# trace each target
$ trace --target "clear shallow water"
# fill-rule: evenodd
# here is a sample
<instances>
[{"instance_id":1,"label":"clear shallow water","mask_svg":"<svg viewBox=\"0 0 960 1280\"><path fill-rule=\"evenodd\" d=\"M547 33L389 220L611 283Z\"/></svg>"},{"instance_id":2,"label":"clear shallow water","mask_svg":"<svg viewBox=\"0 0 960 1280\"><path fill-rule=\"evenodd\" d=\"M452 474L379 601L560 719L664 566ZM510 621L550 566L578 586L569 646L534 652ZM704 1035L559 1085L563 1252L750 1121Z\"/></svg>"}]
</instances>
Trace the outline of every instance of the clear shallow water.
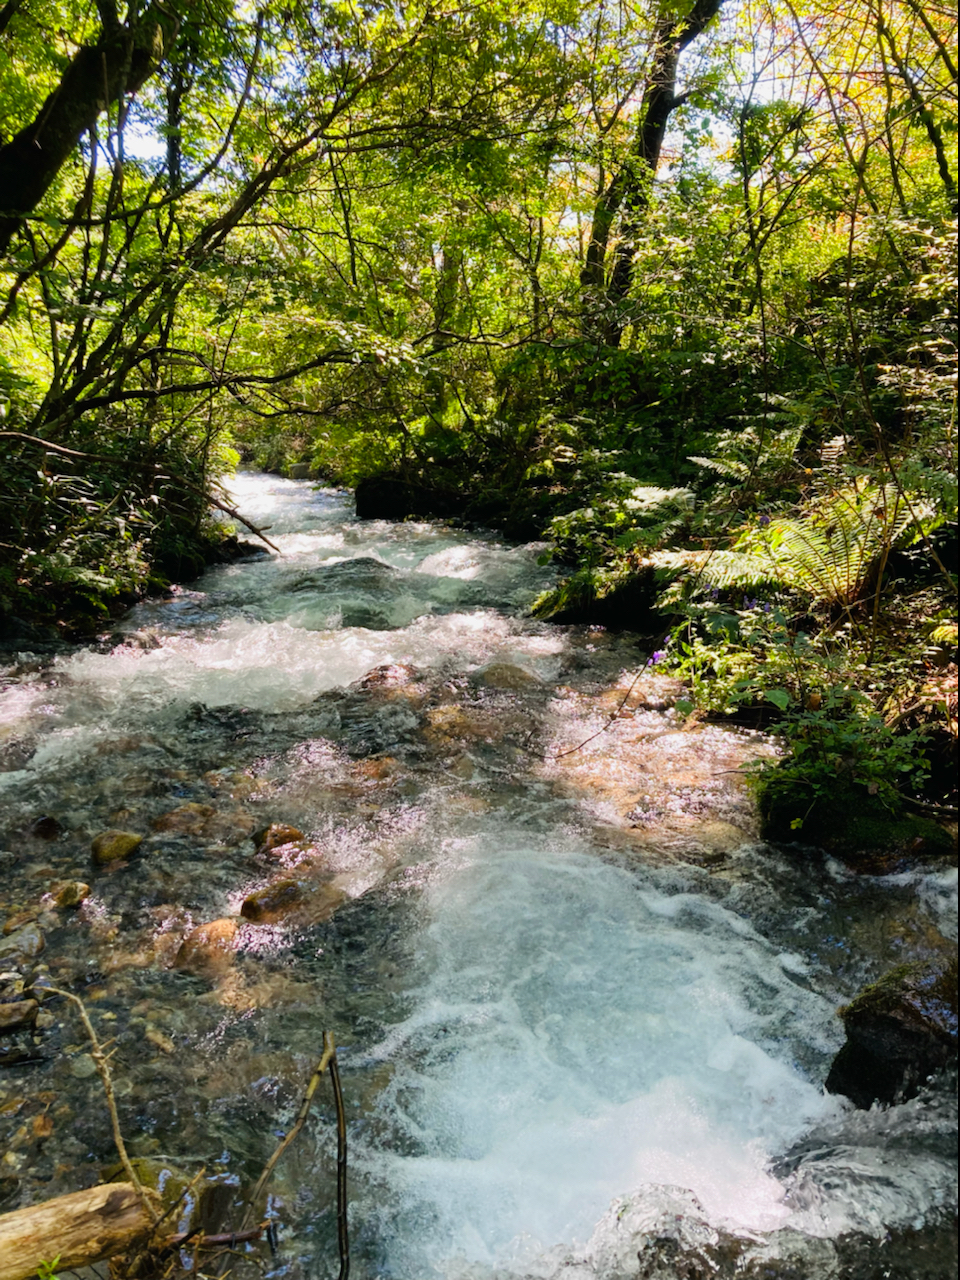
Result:
<instances>
[{"instance_id":1,"label":"clear shallow water","mask_svg":"<svg viewBox=\"0 0 960 1280\"><path fill-rule=\"evenodd\" d=\"M529 548L428 525L357 523L345 496L274 478L240 475L235 488L241 510L269 528L283 555L216 569L169 600L138 606L109 646L10 668L2 697L4 842L11 908L28 907L51 878L83 875L93 892L79 914L45 912L46 964L54 979L73 982L118 1032L118 1079L127 1125L142 1153L204 1162L226 1179L256 1177L278 1125L288 1123L326 1027L337 1032L350 1111L354 1276L408 1279L520 1276L613 1278L609 1202L635 1192L652 1213L683 1188L687 1218L758 1241L774 1260L792 1232L812 1280L839 1273L832 1241L936 1224L955 1201L950 1140L956 1109L943 1092L882 1113L856 1114L820 1087L841 1036L835 1006L883 968L956 937L956 874L931 872L873 882L816 859L758 847L728 769L764 744L717 728L680 734L662 696L633 702L630 716L579 752L556 760L603 725L643 660L633 639L533 623L522 612L552 577ZM193 976L170 966L191 926L235 913L246 895L283 871L253 861L249 830L274 819L299 825L346 900L332 919L241 926L239 957L227 973ZM0 1073L0 1111L41 1083L71 1113L43 1145L18 1140L11 1169L25 1198L40 1198L110 1152L94 1089L76 1071L78 1033L59 1021L34 1046L40 1062ZM285 1242L276 1274L336 1275L330 1108L323 1105L273 1185ZM107 825L146 833L143 850L127 868L107 874L90 870L89 839ZM185 802L212 811L188 833L152 825ZM64 832L52 843L28 835L32 820L53 813Z\"/></svg>"}]
</instances>

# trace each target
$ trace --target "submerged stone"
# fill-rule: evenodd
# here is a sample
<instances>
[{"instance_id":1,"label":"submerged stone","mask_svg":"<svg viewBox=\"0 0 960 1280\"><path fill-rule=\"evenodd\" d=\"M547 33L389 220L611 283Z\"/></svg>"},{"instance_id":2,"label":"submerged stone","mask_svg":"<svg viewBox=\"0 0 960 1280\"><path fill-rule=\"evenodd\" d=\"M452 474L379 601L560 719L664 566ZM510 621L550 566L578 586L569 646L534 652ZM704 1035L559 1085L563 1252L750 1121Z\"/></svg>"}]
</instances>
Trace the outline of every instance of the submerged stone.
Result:
<instances>
[{"instance_id":1,"label":"submerged stone","mask_svg":"<svg viewBox=\"0 0 960 1280\"><path fill-rule=\"evenodd\" d=\"M0 960L6 962L7 960L22 961L32 959L42 953L45 947L45 939L39 927L33 922L13 931L7 936L0 940Z\"/></svg>"},{"instance_id":2,"label":"submerged stone","mask_svg":"<svg viewBox=\"0 0 960 1280\"><path fill-rule=\"evenodd\" d=\"M475 677L478 682L489 688L504 690L521 690L539 686L541 682L536 676L519 665L503 662L492 662L475 673Z\"/></svg>"},{"instance_id":3,"label":"submerged stone","mask_svg":"<svg viewBox=\"0 0 960 1280\"><path fill-rule=\"evenodd\" d=\"M57 839L62 833L61 823L53 816L45 815L36 819L30 826L30 834L38 838L50 841Z\"/></svg>"},{"instance_id":4,"label":"submerged stone","mask_svg":"<svg viewBox=\"0 0 960 1280\"><path fill-rule=\"evenodd\" d=\"M152 829L159 832L175 832L192 835L200 834L206 823L215 815L213 806L190 802L161 815L151 822Z\"/></svg>"},{"instance_id":5,"label":"submerged stone","mask_svg":"<svg viewBox=\"0 0 960 1280\"><path fill-rule=\"evenodd\" d=\"M55 906L62 909L78 906L88 897L90 890L89 884L79 881L65 881L51 885L48 894Z\"/></svg>"},{"instance_id":6,"label":"submerged stone","mask_svg":"<svg viewBox=\"0 0 960 1280\"><path fill-rule=\"evenodd\" d=\"M197 927L185 937L174 960L174 968L202 973L225 971L233 962L236 950L237 920L230 918L221 918Z\"/></svg>"},{"instance_id":7,"label":"submerged stone","mask_svg":"<svg viewBox=\"0 0 960 1280\"><path fill-rule=\"evenodd\" d=\"M13 933L24 925L36 921L39 912L36 909L19 911L7 918L3 926L2 931L2 936L8 936Z\"/></svg>"},{"instance_id":8,"label":"submerged stone","mask_svg":"<svg viewBox=\"0 0 960 1280\"><path fill-rule=\"evenodd\" d=\"M307 887L297 879L288 878L273 882L249 895L244 901L241 907L241 915L245 918L258 923L267 923L276 921L292 909L303 903L307 895Z\"/></svg>"},{"instance_id":9,"label":"submerged stone","mask_svg":"<svg viewBox=\"0 0 960 1280\"><path fill-rule=\"evenodd\" d=\"M318 923L330 918L345 900L347 895L342 887L329 881L318 883L311 880L284 878L273 882L249 895L242 904L241 913L244 918L259 924L274 924L294 917L298 923Z\"/></svg>"},{"instance_id":10,"label":"submerged stone","mask_svg":"<svg viewBox=\"0 0 960 1280\"><path fill-rule=\"evenodd\" d=\"M35 1022L39 1007L37 1000L28 999L0 1005L0 1035L10 1033L28 1026Z\"/></svg>"},{"instance_id":11,"label":"submerged stone","mask_svg":"<svg viewBox=\"0 0 960 1280\"><path fill-rule=\"evenodd\" d=\"M846 1031L847 1041L835 1057L826 1081L827 1091L849 1097L860 1109L868 1109L874 1102L891 1103L913 1097L931 1074L957 1063L957 960L953 959L899 966L862 991L851 1003L839 1011Z\"/></svg>"},{"instance_id":12,"label":"submerged stone","mask_svg":"<svg viewBox=\"0 0 960 1280\"><path fill-rule=\"evenodd\" d=\"M111 829L100 833L92 840L91 849L94 860L98 865L108 865L113 862L127 859L138 849L144 837L136 833L115 829Z\"/></svg>"}]
</instances>

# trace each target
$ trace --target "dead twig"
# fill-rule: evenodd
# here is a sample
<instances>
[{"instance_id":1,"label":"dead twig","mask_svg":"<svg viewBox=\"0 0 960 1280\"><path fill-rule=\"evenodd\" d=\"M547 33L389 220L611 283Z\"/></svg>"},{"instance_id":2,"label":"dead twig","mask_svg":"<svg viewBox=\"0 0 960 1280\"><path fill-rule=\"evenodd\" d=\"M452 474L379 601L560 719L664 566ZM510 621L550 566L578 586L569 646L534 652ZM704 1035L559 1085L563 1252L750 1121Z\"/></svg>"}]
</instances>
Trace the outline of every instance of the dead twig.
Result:
<instances>
[{"instance_id":1,"label":"dead twig","mask_svg":"<svg viewBox=\"0 0 960 1280\"><path fill-rule=\"evenodd\" d=\"M155 1227L160 1219L150 1191L142 1184L128 1155L120 1127L109 1064L110 1055L105 1053L94 1029L82 999L70 992L50 986L43 989L72 1003L78 1012L91 1045L91 1055L102 1084L110 1117L114 1141L128 1181L135 1187L148 1217Z\"/></svg>"},{"instance_id":2,"label":"dead twig","mask_svg":"<svg viewBox=\"0 0 960 1280\"><path fill-rule=\"evenodd\" d=\"M294 1125L281 1141L267 1162L249 1198L247 1209L241 1224L241 1231L248 1229L259 1198L284 1152L300 1133L307 1118L321 1076L335 1056L335 1049L332 1034L327 1032L324 1037L324 1051L308 1082Z\"/></svg>"}]
</instances>

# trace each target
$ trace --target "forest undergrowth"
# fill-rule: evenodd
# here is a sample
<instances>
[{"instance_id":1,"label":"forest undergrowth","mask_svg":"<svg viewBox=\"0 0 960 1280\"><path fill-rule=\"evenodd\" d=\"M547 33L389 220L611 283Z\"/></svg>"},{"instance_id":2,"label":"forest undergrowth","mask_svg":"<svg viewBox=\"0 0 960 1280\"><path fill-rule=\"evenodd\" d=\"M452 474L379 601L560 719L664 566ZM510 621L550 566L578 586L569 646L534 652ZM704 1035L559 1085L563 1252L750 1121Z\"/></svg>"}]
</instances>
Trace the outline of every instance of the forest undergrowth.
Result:
<instances>
[{"instance_id":1,"label":"forest undergrowth","mask_svg":"<svg viewBox=\"0 0 960 1280\"><path fill-rule=\"evenodd\" d=\"M585 3L317 6L254 10L222 0L143 7L16 0L0 9L0 440L0 616L9 649L40 649L103 631L123 606L238 550L212 517L231 507L223 484L238 460L281 472L298 463L323 482L356 487L365 514L452 519L543 542L565 576L537 613L638 631L688 687L681 711L776 728L786 755L760 786L775 830L813 835L827 795L852 794L877 818L956 819L957 354L956 15L907 0L870 0L845 12L812 0L702 0L609 7Z\"/></svg>"}]
</instances>

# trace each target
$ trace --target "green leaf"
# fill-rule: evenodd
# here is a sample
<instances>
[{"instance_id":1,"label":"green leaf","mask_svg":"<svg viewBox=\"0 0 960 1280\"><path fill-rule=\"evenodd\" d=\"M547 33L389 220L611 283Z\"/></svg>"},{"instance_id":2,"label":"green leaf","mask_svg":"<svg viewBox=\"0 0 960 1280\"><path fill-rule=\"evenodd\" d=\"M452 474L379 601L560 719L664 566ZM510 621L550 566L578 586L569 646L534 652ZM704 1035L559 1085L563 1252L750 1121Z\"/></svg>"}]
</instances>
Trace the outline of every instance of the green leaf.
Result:
<instances>
[{"instance_id":1,"label":"green leaf","mask_svg":"<svg viewBox=\"0 0 960 1280\"><path fill-rule=\"evenodd\" d=\"M785 690L779 689L762 690L761 695L776 706L782 711L786 711L789 707L792 701L790 696Z\"/></svg>"}]
</instances>

